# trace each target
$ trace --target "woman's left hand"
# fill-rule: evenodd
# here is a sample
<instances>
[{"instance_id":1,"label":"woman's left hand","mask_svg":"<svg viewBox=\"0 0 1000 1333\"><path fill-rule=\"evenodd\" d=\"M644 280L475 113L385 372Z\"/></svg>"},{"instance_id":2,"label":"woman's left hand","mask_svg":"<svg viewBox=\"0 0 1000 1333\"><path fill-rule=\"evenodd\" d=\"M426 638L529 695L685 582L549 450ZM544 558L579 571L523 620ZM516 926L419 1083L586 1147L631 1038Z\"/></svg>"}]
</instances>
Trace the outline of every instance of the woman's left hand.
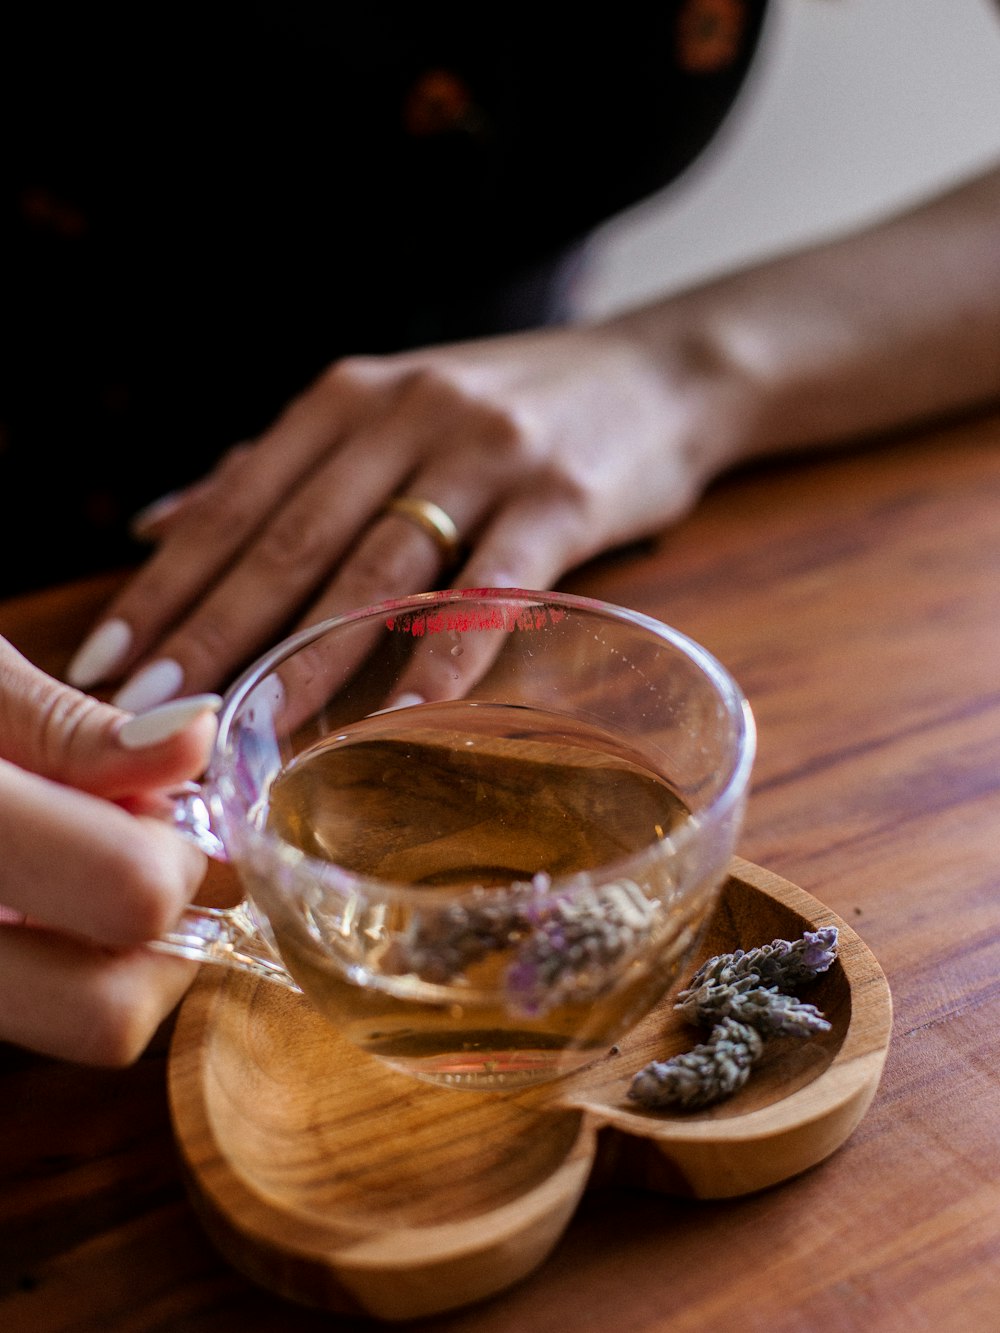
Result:
<instances>
[{"instance_id":1,"label":"woman's left hand","mask_svg":"<svg viewBox=\"0 0 1000 1333\"><path fill-rule=\"evenodd\" d=\"M114 701L134 711L175 695L213 688L290 627L432 587L550 586L567 570L604 549L651 533L689 508L719 464L719 417L711 379L680 337L651 355L622 326L613 324L520 335L381 358L351 358L335 365L301 395L260 439L233 452L213 474L180 498L162 529L158 551L119 596L72 666L70 680L83 687L129 677ZM452 520L458 543L449 551L448 535L391 508L399 495L430 502Z\"/></svg>"}]
</instances>

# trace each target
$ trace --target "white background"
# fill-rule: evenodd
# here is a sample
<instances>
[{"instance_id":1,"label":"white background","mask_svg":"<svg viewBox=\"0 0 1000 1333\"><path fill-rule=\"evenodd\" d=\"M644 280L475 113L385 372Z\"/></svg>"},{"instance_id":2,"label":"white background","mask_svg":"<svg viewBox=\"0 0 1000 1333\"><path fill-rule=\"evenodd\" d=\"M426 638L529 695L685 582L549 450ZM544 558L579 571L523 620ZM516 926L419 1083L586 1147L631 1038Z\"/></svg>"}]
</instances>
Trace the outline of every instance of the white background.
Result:
<instances>
[{"instance_id":1,"label":"white background","mask_svg":"<svg viewBox=\"0 0 1000 1333\"><path fill-rule=\"evenodd\" d=\"M772 0L773 11L755 72L719 141L704 160L671 188L608 225L599 236L580 293L583 314L599 315L792 245L839 231L934 191L1000 159L1000 5L993 0Z\"/></svg>"}]
</instances>

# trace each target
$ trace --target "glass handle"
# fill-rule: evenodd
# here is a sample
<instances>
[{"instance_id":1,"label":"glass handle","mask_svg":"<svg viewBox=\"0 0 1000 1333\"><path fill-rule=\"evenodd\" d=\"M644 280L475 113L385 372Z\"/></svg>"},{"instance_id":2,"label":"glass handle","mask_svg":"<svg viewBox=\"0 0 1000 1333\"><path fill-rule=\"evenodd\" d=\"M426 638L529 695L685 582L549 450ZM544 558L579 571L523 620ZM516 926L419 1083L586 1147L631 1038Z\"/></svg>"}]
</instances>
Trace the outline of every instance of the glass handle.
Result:
<instances>
[{"instance_id":1,"label":"glass handle","mask_svg":"<svg viewBox=\"0 0 1000 1333\"><path fill-rule=\"evenodd\" d=\"M226 966L281 985L297 993L301 991L257 926L246 900L231 908L189 906L182 914L175 928L147 944L153 950L198 962ZM224 843L212 824L210 805L206 790L197 782L189 782L170 793L168 820L181 835L209 856L220 861L227 861Z\"/></svg>"},{"instance_id":2,"label":"glass handle","mask_svg":"<svg viewBox=\"0 0 1000 1333\"><path fill-rule=\"evenodd\" d=\"M202 786L196 782L188 782L173 790L168 796L169 804L166 814L167 822L187 840L213 859L227 861L224 843L213 827L208 799Z\"/></svg>"},{"instance_id":3,"label":"glass handle","mask_svg":"<svg viewBox=\"0 0 1000 1333\"><path fill-rule=\"evenodd\" d=\"M175 929L150 942L148 947L160 952L178 956L202 963L210 963L230 967L282 985L299 994L300 989L259 931L245 902L233 908L188 907L183 913Z\"/></svg>"}]
</instances>

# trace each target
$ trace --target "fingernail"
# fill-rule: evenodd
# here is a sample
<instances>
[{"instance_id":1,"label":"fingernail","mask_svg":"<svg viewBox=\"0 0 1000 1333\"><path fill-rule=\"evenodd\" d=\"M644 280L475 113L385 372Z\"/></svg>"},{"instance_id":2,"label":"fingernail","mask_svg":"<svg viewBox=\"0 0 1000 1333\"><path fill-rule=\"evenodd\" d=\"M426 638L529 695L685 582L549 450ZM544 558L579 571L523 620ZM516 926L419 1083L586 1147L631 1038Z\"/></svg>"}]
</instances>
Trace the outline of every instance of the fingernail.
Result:
<instances>
[{"instance_id":1,"label":"fingernail","mask_svg":"<svg viewBox=\"0 0 1000 1333\"><path fill-rule=\"evenodd\" d=\"M376 716L393 711L416 706L426 702L424 697L414 692L403 692L382 709L369 715Z\"/></svg>"},{"instance_id":2,"label":"fingernail","mask_svg":"<svg viewBox=\"0 0 1000 1333\"><path fill-rule=\"evenodd\" d=\"M115 618L103 623L86 638L72 659L66 671L66 678L71 685L81 689L85 689L107 678L123 662L129 651L133 637L131 628L123 619Z\"/></svg>"},{"instance_id":3,"label":"fingernail","mask_svg":"<svg viewBox=\"0 0 1000 1333\"><path fill-rule=\"evenodd\" d=\"M182 489L167 494L151 502L136 513L129 522L130 535L140 540L145 540L157 526L180 508L186 494Z\"/></svg>"},{"instance_id":4,"label":"fingernail","mask_svg":"<svg viewBox=\"0 0 1000 1333\"><path fill-rule=\"evenodd\" d=\"M393 710L416 706L426 702L423 696L414 692L404 692L394 699L389 708Z\"/></svg>"},{"instance_id":5,"label":"fingernail","mask_svg":"<svg viewBox=\"0 0 1000 1333\"><path fill-rule=\"evenodd\" d=\"M206 713L216 713L222 705L222 697L212 692L174 700L157 706L126 720L117 731L118 739L124 748L134 750L146 748L160 743L179 733L196 718Z\"/></svg>"},{"instance_id":6,"label":"fingernail","mask_svg":"<svg viewBox=\"0 0 1000 1333\"><path fill-rule=\"evenodd\" d=\"M168 658L154 661L131 677L111 701L114 705L130 712L141 713L178 696L183 684L183 669L177 661Z\"/></svg>"}]
</instances>

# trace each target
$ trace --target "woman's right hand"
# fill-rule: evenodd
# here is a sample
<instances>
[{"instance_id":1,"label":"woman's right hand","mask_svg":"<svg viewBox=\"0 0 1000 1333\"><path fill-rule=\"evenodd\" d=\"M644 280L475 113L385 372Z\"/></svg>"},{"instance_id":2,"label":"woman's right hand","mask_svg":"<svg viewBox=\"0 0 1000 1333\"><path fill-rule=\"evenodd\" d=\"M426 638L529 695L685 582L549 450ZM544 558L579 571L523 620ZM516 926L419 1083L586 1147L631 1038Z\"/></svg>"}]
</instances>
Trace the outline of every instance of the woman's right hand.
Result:
<instances>
[{"instance_id":1,"label":"woman's right hand","mask_svg":"<svg viewBox=\"0 0 1000 1333\"><path fill-rule=\"evenodd\" d=\"M141 813L157 794L201 773L214 737L213 698L186 701L136 720L49 678L0 638L0 957L0 1037L43 1053L87 1063L121 1066L134 1060L194 977L196 965L146 949L143 944L172 926L197 889L204 872L205 858L156 817Z\"/></svg>"}]
</instances>

